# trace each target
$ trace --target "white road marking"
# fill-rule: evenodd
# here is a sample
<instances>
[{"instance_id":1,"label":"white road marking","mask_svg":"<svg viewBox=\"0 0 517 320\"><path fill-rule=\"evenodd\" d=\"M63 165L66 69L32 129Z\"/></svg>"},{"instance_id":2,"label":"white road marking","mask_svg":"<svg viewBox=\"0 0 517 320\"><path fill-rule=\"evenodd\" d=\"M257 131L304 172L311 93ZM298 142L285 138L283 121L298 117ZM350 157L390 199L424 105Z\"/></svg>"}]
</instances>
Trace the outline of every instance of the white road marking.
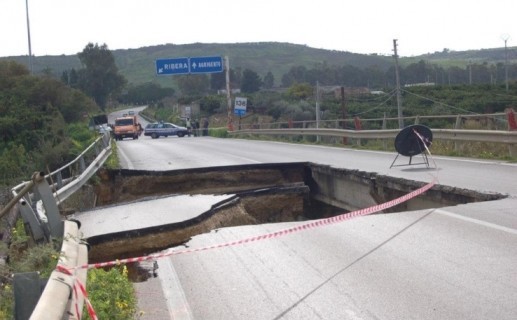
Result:
<instances>
[{"instance_id":1,"label":"white road marking","mask_svg":"<svg viewBox=\"0 0 517 320\"><path fill-rule=\"evenodd\" d=\"M163 292L167 302L167 305L171 319L189 320L193 318L191 310L176 272L170 259L166 258L157 260L159 267L158 272L158 276L160 279Z\"/></svg>"},{"instance_id":2,"label":"white road marking","mask_svg":"<svg viewBox=\"0 0 517 320\"><path fill-rule=\"evenodd\" d=\"M517 235L517 229L502 226L484 221L459 215L454 213L439 209L437 209L433 212L437 213L458 219L466 221L487 227Z\"/></svg>"},{"instance_id":3,"label":"white road marking","mask_svg":"<svg viewBox=\"0 0 517 320\"><path fill-rule=\"evenodd\" d=\"M134 168L133 164L127 156L119 146L117 146L117 151L119 155L123 158L126 163L128 167L128 169L133 170Z\"/></svg>"}]
</instances>

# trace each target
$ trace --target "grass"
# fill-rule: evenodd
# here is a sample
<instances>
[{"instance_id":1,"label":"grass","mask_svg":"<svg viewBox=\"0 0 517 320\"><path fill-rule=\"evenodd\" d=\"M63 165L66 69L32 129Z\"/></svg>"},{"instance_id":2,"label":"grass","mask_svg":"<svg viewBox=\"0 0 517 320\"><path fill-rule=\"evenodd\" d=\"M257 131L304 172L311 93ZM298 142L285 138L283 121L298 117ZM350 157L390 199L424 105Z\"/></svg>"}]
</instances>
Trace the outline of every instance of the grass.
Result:
<instances>
[{"instance_id":1,"label":"grass","mask_svg":"<svg viewBox=\"0 0 517 320\"><path fill-rule=\"evenodd\" d=\"M432 155L438 155L456 157L465 157L483 159L500 160L512 162L517 162L517 156L510 156L509 150L509 146L505 144L501 144L482 142L457 142L438 140L434 140L430 149ZM232 134L227 137L255 140L276 141L305 144L313 144L356 149L396 152L393 139L385 140L374 139L366 140L348 139L347 144L343 144L342 138L332 137L321 137L319 143L314 136L284 136L237 134Z\"/></svg>"}]
</instances>

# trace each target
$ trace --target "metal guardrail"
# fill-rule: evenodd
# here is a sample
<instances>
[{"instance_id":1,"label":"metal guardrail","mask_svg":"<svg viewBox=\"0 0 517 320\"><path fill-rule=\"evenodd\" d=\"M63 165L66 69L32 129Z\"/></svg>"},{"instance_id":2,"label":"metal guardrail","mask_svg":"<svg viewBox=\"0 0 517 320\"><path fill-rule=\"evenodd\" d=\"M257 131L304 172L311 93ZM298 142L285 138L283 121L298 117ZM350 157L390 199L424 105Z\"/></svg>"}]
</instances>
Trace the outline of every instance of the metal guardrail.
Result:
<instances>
[{"instance_id":1,"label":"metal guardrail","mask_svg":"<svg viewBox=\"0 0 517 320\"><path fill-rule=\"evenodd\" d=\"M293 128L291 129L253 129L229 131L230 135L242 134L282 135L295 135L328 136L357 139L394 139L400 130L391 129L385 130L355 130L333 129L319 129L311 128L303 129ZM433 135L433 139L454 141L487 142L508 144L510 156L517 156L517 131L476 130L439 129L432 129Z\"/></svg>"},{"instance_id":2,"label":"metal guardrail","mask_svg":"<svg viewBox=\"0 0 517 320\"><path fill-rule=\"evenodd\" d=\"M111 138L108 132L99 137L79 155L74 160L62 167L46 175L45 177L57 190L55 193L55 197L59 205L82 186L97 170L111 154ZM12 188L13 195L16 196L17 192L30 182L24 182ZM64 176L69 176L69 179L63 179ZM64 174L65 171L69 171L67 175ZM89 163L87 167L85 166Z\"/></svg>"},{"instance_id":3,"label":"metal guardrail","mask_svg":"<svg viewBox=\"0 0 517 320\"><path fill-rule=\"evenodd\" d=\"M360 122L363 129L387 129L391 123L391 128L398 128L398 117L392 117L376 118L364 119L355 117L354 118L327 120L311 120L297 121L262 123L240 124L241 129L269 129L302 128L306 129L313 128L342 129L353 128L357 129L357 123ZM411 122L414 124L424 124L439 120L443 122L447 123L456 129L461 129L465 121L483 121L487 130L493 129L500 130L506 129L508 113L494 113L492 114L439 115L418 116L404 117L401 119L406 122Z\"/></svg>"},{"instance_id":4,"label":"metal guardrail","mask_svg":"<svg viewBox=\"0 0 517 320\"><path fill-rule=\"evenodd\" d=\"M69 270L74 270L75 266L87 264L88 256L86 244L82 240L82 235L76 222L63 220L59 212L58 205L64 201L88 181L102 165L111 153L111 137L107 132L97 139L70 163L47 175L41 172L36 172L29 181L24 182L12 188L13 198L0 213L0 218L18 203L20 212L24 221L28 224L34 241L49 241L53 238L62 238L63 242L58 264ZM56 269L52 274L46 286L33 310L30 319L38 320L49 319L80 319L81 315L77 315L75 309L82 313L83 297L72 294L77 281L86 285L86 270L75 270L70 275ZM36 285L37 277L32 276L26 277L26 281L22 275L20 282L24 282L25 288L31 288L31 290L39 290L39 281Z\"/></svg>"},{"instance_id":5,"label":"metal guardrail","mask_svg":"<svg viewBox=\"0 0 517 320\"><path fill-rule=\"evenodd\" d=\"M295 128L291 129L254 129L230 131L229 134L255 134L278 135L303 135L326 136L343 137L357 139L394 139L400 130L396 129L380 130L355 130L333 129L315 129L311 128L305 129L300 129ZM500 143L517 144L517 132L488 130L467 130L445 129L432 129L433 135L433 139L440 139L454 141L472 141Z\"/></svg>"}]
</instances>

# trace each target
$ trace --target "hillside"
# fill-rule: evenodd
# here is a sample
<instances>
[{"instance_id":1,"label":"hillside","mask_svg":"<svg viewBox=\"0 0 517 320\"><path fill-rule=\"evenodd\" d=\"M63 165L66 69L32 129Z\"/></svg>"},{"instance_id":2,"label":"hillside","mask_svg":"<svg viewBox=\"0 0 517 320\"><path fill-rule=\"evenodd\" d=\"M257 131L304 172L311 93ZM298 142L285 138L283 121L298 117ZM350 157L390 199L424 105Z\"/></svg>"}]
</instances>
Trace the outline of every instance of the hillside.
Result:
<instances>
[{"instance_id":1,"label":"hillside","mask_svg":"<svg viewBox=\"0 0 517 320\"><path fill-rule=\"evenodd\" d=\"M138 84L155 81L165 87L173 87L172 78L168 76L157 77L155 71L155 60L167 58L210 56L228 56L231 68L251 69L263 77L270 70L275 77L275 81L279 83L281 78L291 67L303 65L310 69L316 64L324 63L328 65L352 65L359 68L375 66L382 70L386 70L394 64L392 56L367 55L341 51L318 49L302 45L272 42L254 43L216 44L197 43L182 45L169 44L145 47L136 49L118 50L112 51L121 73L128 79L129 83ZM446 66L465 66L469 61L480 63L495 63L504 61L504 48L473 50L460 52L448 51L413 57L403 57L399 60L402 66L422 60ZM35 72L40 73L46 70L58 78L66 70L73 68L81 68L80 62L76 55L60 56L36 56L33 62ZM27 56L0 58L1 59L12 59L28 66L28 60ZM517 60L516 47L508 49L509 57L512 62Z\"/></svg>"}]
</instances>

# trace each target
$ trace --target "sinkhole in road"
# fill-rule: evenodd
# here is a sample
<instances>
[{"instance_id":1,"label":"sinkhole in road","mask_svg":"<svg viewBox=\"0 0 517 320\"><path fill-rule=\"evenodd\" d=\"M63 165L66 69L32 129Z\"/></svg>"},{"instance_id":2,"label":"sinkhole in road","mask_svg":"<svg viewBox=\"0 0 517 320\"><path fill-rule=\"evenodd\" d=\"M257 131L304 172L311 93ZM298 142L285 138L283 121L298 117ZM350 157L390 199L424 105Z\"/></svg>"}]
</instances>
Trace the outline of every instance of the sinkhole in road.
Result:
<instances>
[{"instance_id":1,"label":"sinkhole in road","mask_svg":"<svg viewBox=\"0 0 517 320\"><path fill-rule=\"evenodd\" d=\"M87 239L91 246L89 260L95 262L145 255L171 247L184 245L194 236L221 228L243 225L310 220L329 217L387 202L411 192L427 183L388 176L357 170L344 169L306 162L230 166L163 171L119 170L103 170L98 173L101 182L95 186L96 208L114 207L146 201L173 198L180 203L186 203L181 197L197 197L196 202L203 202L205 198L226 195L223 200L218 200L206 209L195 211L183 220L170 222L167 215L175 215L177 211L186 211L179 205L152 219L140 219L138 214L123 219L135 219L135 227L92 236ZM505 198L503 194L485 193L440 185L436 185L426 193L383 212L384 213L433 208ZM141 278L141 273L135 271L135 279Z\"/></svg>"}]
</instances>

